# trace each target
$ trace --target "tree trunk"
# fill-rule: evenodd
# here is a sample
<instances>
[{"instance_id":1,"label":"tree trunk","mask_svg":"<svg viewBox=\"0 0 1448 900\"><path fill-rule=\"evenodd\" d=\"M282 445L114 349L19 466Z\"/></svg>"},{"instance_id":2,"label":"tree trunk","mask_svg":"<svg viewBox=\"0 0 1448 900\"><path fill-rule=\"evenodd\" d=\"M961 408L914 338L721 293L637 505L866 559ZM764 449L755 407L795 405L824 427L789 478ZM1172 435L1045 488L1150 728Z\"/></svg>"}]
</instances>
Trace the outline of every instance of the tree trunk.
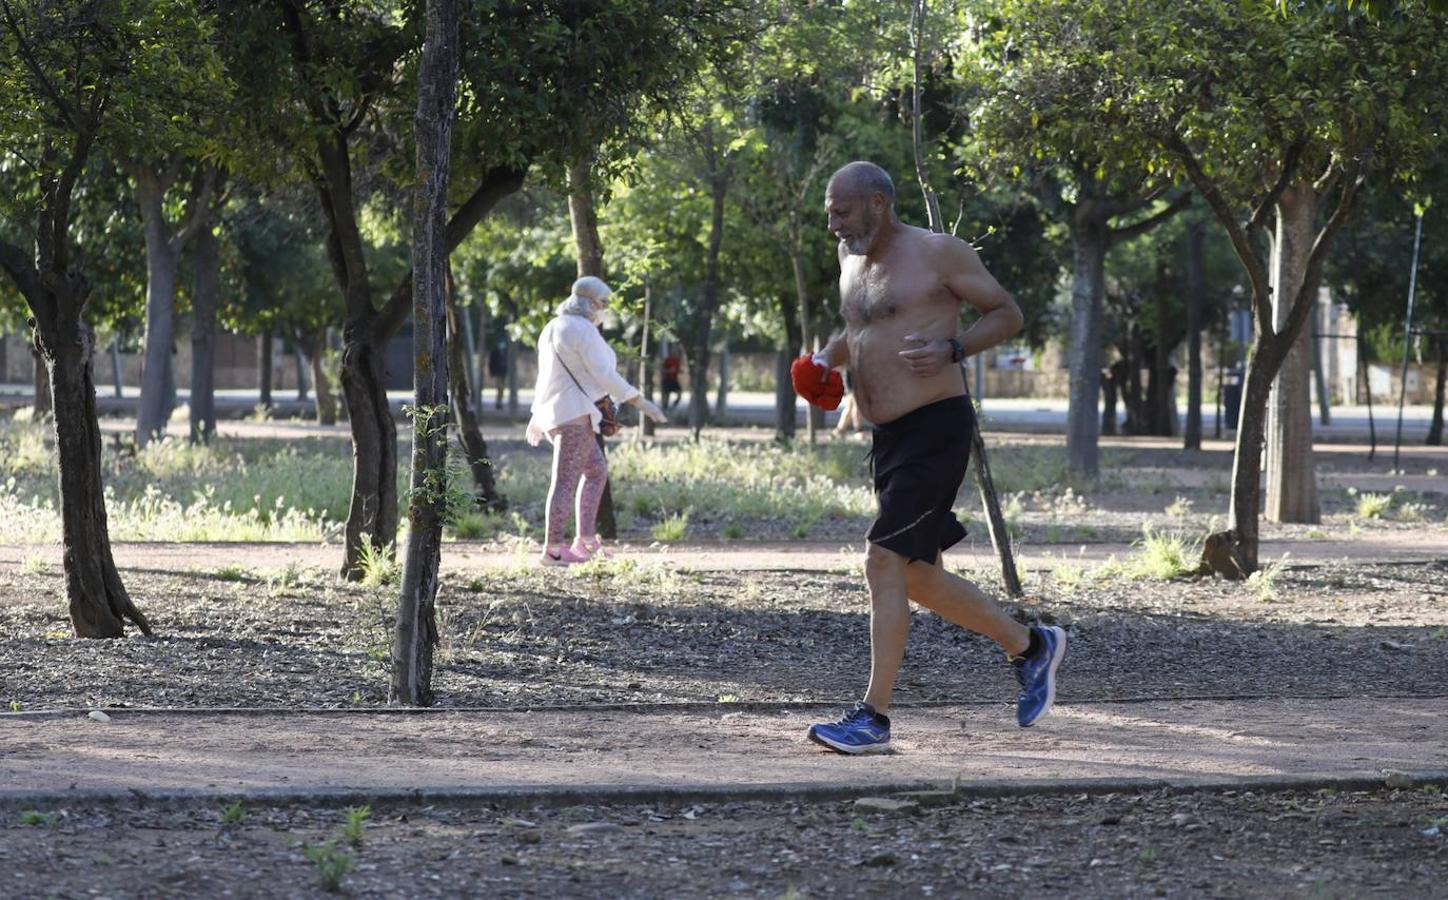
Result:
<instances>
[{"instance_id":1,"label":"tree trunk","mask_svg":"<svg viewBox=\"0 0 1448 900\"><path fill-rule=\"evenodd\" d=\"M170 234L164 211L165 187L155 174L140 168L135 173L137 198L144 224L147 270L147 286L140 395L136 426L137 446L144 446L152 439L163 435L171 412L171 399L168 395L167 386L174 336L174 311L180 248Z\"/></svg>"},{"instance_id":2,"label":"tree trunk","mask_svg":"<svg viewBox=\"0 0 1448 900\"><path fill-rule=\"evenodd\" d=\"M1315 523L1320 521L1320 508L1313 457L1311 411L1312 329L1303 327L1292 342L1273 385L1266 427L1267 440L1264 470L1267 484L1265 516L1271 522ZM1284 332L1294 301L1303 293L1310 295L1315 311L1316 285L1303 285L1308 254L1316 237L1317 197L1310 185L1302 184L1286 189L1277 205L1277 228L1273 248L1272 268L1274 328Z\"/></svg>"},{"instance_id":3,"label":"tree trunk","mask_svg":"<svg viewBox=\"0 0 1448 900\"><path fill-rule=\"evenodd\" d=\"M51 388L50 374L44 358L38 349L32 348L33 364L33 388L32 421L40 421L53 414L53 400Z\"/></svg>"},{"instance_id":4,"label":"tree trunk","mask_svg":"<svg viewBox=\"0 0 1448 900\"><path fill-rule=\"evenodd\" d=\"M1100 420L1097 406L1101 363L1101 313L1104 288L1104 262L1110 239L1106 225L1095 216L1095 202L1081 201L1072 213L1071 234L1073 249L1072 312L1070 336L1069 367L1070 391L1068 408L1067 445L1068 467L1073 474L1090 478L1099 477L1098 437Z\"/></svg>"},{"instance_id":5,"label":"tree trunk","mask_svg":"<svg viewBox=\"0 0 1448 900\"><path fill-rule=\"evenodd\" d=\"M296 398L299 403L304 403L309 397L309 387L307 382L308 370L307 358L300 345L293 343L293 354L297 384L296 388L297 394Z\"/></svg>"},{"instance_id":6,"label":"tree trunk","mask_svg":"<svg viewBox=\"0 0 1448 900\"><path fill-rule=\"evenodd\" d=\"M1118 388L1112 367L1102 370L1101 376L1102 398L1101 435L1115 435L1117 431L1117 406Z\"/></svg>"},{"instance_id":7,"label":"tree trunk","mask_svg":"<svg viewBox=\"0 0 1448 900\"><path fill-rule=\"evenodd\" d=\"M1132 323L1128 325L1127 356L1128 364L1125 370L1125 379L1123 394L1126 410L1124 429L1127 434L1145 434L1149 432L1150 426L1149 406L1144 395L1141 375L1146 353L1139 323Z\"/></svg>"},{"instance_id":8,"label":"tree trunk","mask_svg":"<svg viewBox=\"0 0 1448 900\"><path fill-rule=\"evenodd\" d=\"M415 388L414 441L408 553L404 568L392 656L391 702L430 706L433 649L437 642L435 611L443 522L446 515L448 372L446 281L448 252L446 232L451 137L454 118L459 49L457 0L426 0L426 33L418 79L418 106L415 120L417 191L414 201L413 262L414 377Z\"/></svg>"},{"instance_id":9,"label":"tree trunk","mask_svg":"<svg viewBox=\"0 0 1448 900\"><path fill-rule=\"evenodd\" d=\"M189 410L190 424L190 440L194 443L208 442L216 430L214 383L216 320L220 263L220 243L210 227L198 230L193 249L193 313L191 329L192 362Z\"/></svg>"},{"instance_id":10,"label":"tree trunk","mask_svg":"<svg viewBox=\"0 0 1448 900\"><path fill-rule=\"evenodd\" d=\"M728 172L715 172L711 176L712 212L706 259L706 267L702 301L690 354L690 391L689 425L696 441L699 437L708 415L707 379L713 318L718 306L720 291L720 256L723 236L725 204L731 176Z\"/></svg>"},{"instance_id":11,"label":"tree trunk","mask_svg":"<svg viewBox=\"0 0 1448 900\"><path fill-rule=\"evenodd\" d=\"M727 343L722 346L719 356L719 382L717 390L714 412L716 419L723 419L727 413L727 408L730 373L730 353Z\"/></svg>"},{"instance_id":12,"label":"tree trunk","mask_svg":"<svg viewBox=\"0 0 1448 900\"><path fill-rule=\"evenodd\" d=\"M79 637L121 637L127 618L149 635L152 628L130 599L113 561L109 540L102 475L101 437L96 414L92 365L94 335L81 316L90 290L83 278L68 271L68 223L64 215L73 182L68 176L46 193L37 228L37 252L33 254L0 240L0 266L12 276L34 319L33 348L43 357L49 376L54 415L62 523L63 565L72 623ZM80 172L78 161L69 171Z\"/></svg>"},{"instance_id":13,"label":"tree trunk","mask_svg":"<svg viewBox=\"0 0 1448 900\"><path fill-rule=\"evenodd\" d=\"M644 284L644 299L643 320L640 347L640 381L638 386L646 400L653 401L653 357L655 352L651 343L652 320L653 314L651 285L646 276ZM655 422L646 415L639 414L639 437L652 437L655 433Z\"/></svg>"},{"instance_id":14,"label":"tree trunk","mask_svg":"<svg viewBox=\"0 0 1448 900\"><path fill-rule=\"evenodd\" d=\"M272 375L273 335L271 329L267 328L261 332L258 339L259 405L268 410L272 405Z\"/></svg>"},{"instance_id":15,"label":"tree trunk","mask_svg":"<svg viewBox=\"0 0 1448 900\"><path fill-rule=\"evenodd\" d=\"M91 365L91 336L88 324L73 322L60 325L76 339L54 350L45 348L53 389L64 542L64 564L71 619L78 637L122 637L125 619L133 622L146 634L152 634L148 621L133 605L116 568L110 549L101 470L101 439L95 411L95 394Z\"/></svg>"},{"instance_id":16,"label":"tree trunk","mask_svg":"<svg viewBox=\"0 0 1448 900\"><path fill-rule=\"evenodd\" d=\"M797 425L797 396L793 390L790 369L795 355L790 347L779 349L776 353L776 383L775 398L776 420L776 440L782 443L790 443L795 437Z\"/></svg>"},{"instance_id":17,"label":"tree trunk","mask_svg":"<svg viewBox=\"0 0 1448 900\"><path fill-rule=\"evenodd\" d=\"M392 553L398 524L396 427L387 397L382 346L374 339L370 320L365 328L349 322L343 338L341 377L343 398L347 409L353 446L354 476L346 530L346 545L341 573L345 578L358 579L362 578L361 553L364 541Z\"/></svg>"},{"instance_id":18,"label":"tree trunk","mask_svg":"<svg viewBox=\"0 0 1448 900\"><path fill-rule=\"evenodd\" d=\"M1331 424L1331 395L1324 368L1322 349L1322 340L1317 336L1321 328L1321 304L1315 305L1305 330L1311 349L1311 357L1312 375L1319 407L1319 423L1325 427Z\"/></svg>"},{"instance_id":19,"label":"tree trunk","mask_svg":"<svg viewBox=\"0 0 1448 900\"><path fill-rule=\"evenodd\" d=\"M313 345L309 354L316 402L316 417L319 425L336 425L337 415L337 401L326 366L326 357L329 345L328 329L320 328L313 339Z\"/></svg>"},{"instance_id":20,"label":"tree trunk","mask_svg":"<svg viewBox=\"0 0 1448 900\"><path fill-rule=\"evenodd\" d=\"M602 244L598 232L595 206L590 183L591 163L585 158L570 163L568 174L570 220L576 247L578 276L604 277ZM598 536L613 540L617 535L617 521L610 479L606 479L596 518ZM607 456L607 445L602 435L597 435L600 452Z\"/></svg>"},{"instance_id":21,"label":"tree trunk","mask_svg":"<svg viewBox=\"0 0 1448 900\"><path fill-rule=\"evenodd\" d=\"M790 257L795 286L798 309L797 313L799 325L801 355L814 353L809 298L801 255L799 252L791 252ZM815 407L808 405L806 412L806 437L809 444L814 445L817 441L818 431L816 418L810 414ZM789 430L791 437L795 430L792 421ZM792 420L794 415L793 406L790 413ZM791 380L791 398L793 395ZM793 246L798 247L798 241Z\"/></svg>"},{"instance_id":22,"label":"tree trunk","mask_svg":"<svg viewBox=\"0 0 1448 900\"><path fill-rule=\"evenodd\" d=\"M1185 279L1186 333L1188 348L1188 386L1187 413L1183 436L1184 450L1200 450L1202 437L1202 383L1201 336L1205 289L1203 269L1205 224L1199 220L1186 223L1186 270Z\"/></svg>"},{"instance_id":23,"label":"tree trunk","mask_svg":"<svg viewBox=\"0 0 1448 900\"><path fill-rule=\"evenodd\" d=\"M451 287L453 283L450 278L447 296L447 347L450 394L458 438L478 492L478 505L483 509L500 511L506 509L507 503L497 490L493 464L472 403L473 394L468 388L465 348L458 327L467 314L467 310L459 307Z\"/></svg>"},{"instance_id":24,"label":"tree trunk","mask_svg":"<svg viewBox=\"0 0 1448 900\"><path fill-rule=\"evenodd\" d=\"M1437 369L1432 417L1426 443L1437 446L1443 444L1445 391L1445 382L1448 382L1448 353L1444 353L1448 345L1448 339L1439 336L1435 342L1437 353Z\"/></svg>"},{"instance_id":25,"label":"tree trunk","mask_svg":"<svg viewBox=\"0 0 1448 900\"><path fill-rule=\"evenodd\" d=\"M1150 433L1159 436L1171 436L1173 432L1173 392L1174 386L1168 350L1169 342L1165 291L1157 290L1154 297L1155 314L1150 391Z\"/></svg>"}]
</instances>

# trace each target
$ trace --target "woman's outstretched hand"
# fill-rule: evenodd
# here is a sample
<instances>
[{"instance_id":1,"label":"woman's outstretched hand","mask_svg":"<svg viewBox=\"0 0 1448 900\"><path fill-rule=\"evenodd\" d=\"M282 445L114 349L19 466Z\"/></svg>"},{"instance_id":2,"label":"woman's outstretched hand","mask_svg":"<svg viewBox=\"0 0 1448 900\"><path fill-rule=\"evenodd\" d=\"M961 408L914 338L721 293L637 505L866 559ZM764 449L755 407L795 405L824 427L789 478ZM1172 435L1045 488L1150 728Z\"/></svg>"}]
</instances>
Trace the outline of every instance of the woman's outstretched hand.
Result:
<instances>
[{"instance_id":1,"label":"woman's outstretched hand","mask_svg":"<svg viewBox=\"0 0 1448 900\"><path fill-rule=\"evenodd\" d=\"M543 440L546 435L543 429L538 426L535 422L530 420L525 433L526 439L530 446L538 446Z\"/></svg>"},{"instance_id":2,"label":"woman's outstretched hand","mask_svg":"<svg viewBox=\"0 0 1448 900\"><path fill-rule=\"evenodd\" d=\"M641 413L657 423L667 423L667 417L661 408L653 402L641 396L634 398L636 407L641 411Z\"/></svg>"}]
</instances>

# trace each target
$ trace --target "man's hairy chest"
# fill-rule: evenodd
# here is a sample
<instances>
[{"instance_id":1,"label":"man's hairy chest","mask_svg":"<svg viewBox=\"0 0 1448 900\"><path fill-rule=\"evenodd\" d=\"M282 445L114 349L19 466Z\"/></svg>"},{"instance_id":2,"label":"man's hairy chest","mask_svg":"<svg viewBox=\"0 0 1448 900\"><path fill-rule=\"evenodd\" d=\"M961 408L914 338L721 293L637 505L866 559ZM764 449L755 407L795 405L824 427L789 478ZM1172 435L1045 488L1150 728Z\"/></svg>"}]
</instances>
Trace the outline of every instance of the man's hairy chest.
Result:
<instances>
[{"instance_id":1,"label":"man's hairy chest","mask_svg":"<svg viewBox=\"0 0 1448 900\"><path fill-rule=\"evenodd\" d=\"M870 268L858 267L844 271L841 278L841 312L847 323L858 328L921 312L943 303L954 303L954 298L935 273L926 268L901 266L890 269L880 266Z\"/></svg>"}]
</instances>

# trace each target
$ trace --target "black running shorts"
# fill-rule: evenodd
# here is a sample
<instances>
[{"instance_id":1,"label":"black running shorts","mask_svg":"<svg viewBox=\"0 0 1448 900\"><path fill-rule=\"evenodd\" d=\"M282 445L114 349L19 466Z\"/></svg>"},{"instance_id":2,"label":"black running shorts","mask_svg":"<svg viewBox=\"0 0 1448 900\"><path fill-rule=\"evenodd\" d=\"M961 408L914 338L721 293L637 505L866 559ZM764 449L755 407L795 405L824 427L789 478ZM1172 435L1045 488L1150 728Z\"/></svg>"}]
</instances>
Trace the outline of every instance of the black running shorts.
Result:
<instances>
[{"instance_id":1,"label":"black running shorts","mask_svg":"<svg viewBox=\"0 0 1448 900\"><path fill-rule=\"evenodd\" d=\"M928 404L874 429L871 456L874 485L879 511L865 538L871 543L887 548L913 561L922 560L933 564L939 553L963 539L967 532L951 510L968 466L975 411L968 398L962 395Z\"/></svg>"}]
</instances>

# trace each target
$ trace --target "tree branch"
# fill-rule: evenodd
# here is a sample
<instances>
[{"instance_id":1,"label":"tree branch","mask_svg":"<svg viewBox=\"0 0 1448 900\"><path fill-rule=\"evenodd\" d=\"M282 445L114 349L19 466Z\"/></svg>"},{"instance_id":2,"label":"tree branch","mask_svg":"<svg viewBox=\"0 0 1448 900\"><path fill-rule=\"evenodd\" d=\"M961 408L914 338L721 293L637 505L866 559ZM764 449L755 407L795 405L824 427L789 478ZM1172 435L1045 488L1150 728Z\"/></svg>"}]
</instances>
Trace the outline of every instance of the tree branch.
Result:
<instances>
[{"instance_id":1,"label":"tree branch","mask_svg":"<svg viewBox=\"0 0 1448 900\"><path fill-rule=\"evenodd\" d=\"M77 113L74 108L49 78L40 65L23 33L18 26L16 18L8 0L0 0L0 7L5 11L5 22L14 38L18 52L45 94L55 103L60 113L76 131L82 130Z\"/></svg>"},{"instance_id":2,"label":"tree branch","mask_svg":"<svg viewBox=\"0 0 1448 900\"><path fill-rule=\"evenodd\" d=\"M186 219L185 223L172 240L173 249L178 250L190 242L201 228L209 226L212 212L211 198L216 186L216 167L209 165L203 165L204 170L199 179L201 183L188 199Z\"/></svg>"},{"instance_id":3,"label":"tree branch","mask_svg":"<svg viewBox=\"0 0 1448 900\"><path fill-rule=\"evenodd\" d=\"M521 188L525 175L525 170L508 166L496 166L488 170L473 192L448 221L445 233L446 253L452 253L500 201ZM411 310L412 300L412 267L400 279L376 320L373 333L380 340L385 340L395 333Z\"/></svg>"},{"instance_id":4,"label":"tree branch","mask_svg":"<svg viewBox=\"0 0 1448 900\"><path fill-rule=\"evenodd\" d=\"M1296 171L1300 162L1305 142L1299 138L1289 146L1284 156L1282 169L1276 182L1254 211L1247 224L1246 229L1249 234L1262 227L1268 216L1272 214L1281 195L1296 176Z\"/></svg>"},{"instance_id":5,"label":"tree branch","mask_svg":"<svg viewBox=\"0 0 1448 900\"><path fill-rule=\"evenodd\" d=\"M1189 190L1184 192L1173 200L1163 209L1145 219L1124 227L1109 229L1109 235L1108 239L1112 245L1126 241L1149 231L1190 205L1193 193Z\"/></svg>"},{"instance_id":6,"label":"tree branch","mask_svg":"<svg viewBox=\"0 0 1448 900\"><path fill-rule=\"evenodd\" d=\"M1206 201L1221 225L1225 228L1235 251L1248 275L1252 288L1255 308L1259 305L1258 298L1270 301L1270 282L1266 265L1259 255L1249 233L1236 218L1216 182L1205 173L1198 159L1178 133L1174 131L1167 136L1165 143L1168 150L1178 156L1194 186Z\"/></svg>"}]
</instances>

